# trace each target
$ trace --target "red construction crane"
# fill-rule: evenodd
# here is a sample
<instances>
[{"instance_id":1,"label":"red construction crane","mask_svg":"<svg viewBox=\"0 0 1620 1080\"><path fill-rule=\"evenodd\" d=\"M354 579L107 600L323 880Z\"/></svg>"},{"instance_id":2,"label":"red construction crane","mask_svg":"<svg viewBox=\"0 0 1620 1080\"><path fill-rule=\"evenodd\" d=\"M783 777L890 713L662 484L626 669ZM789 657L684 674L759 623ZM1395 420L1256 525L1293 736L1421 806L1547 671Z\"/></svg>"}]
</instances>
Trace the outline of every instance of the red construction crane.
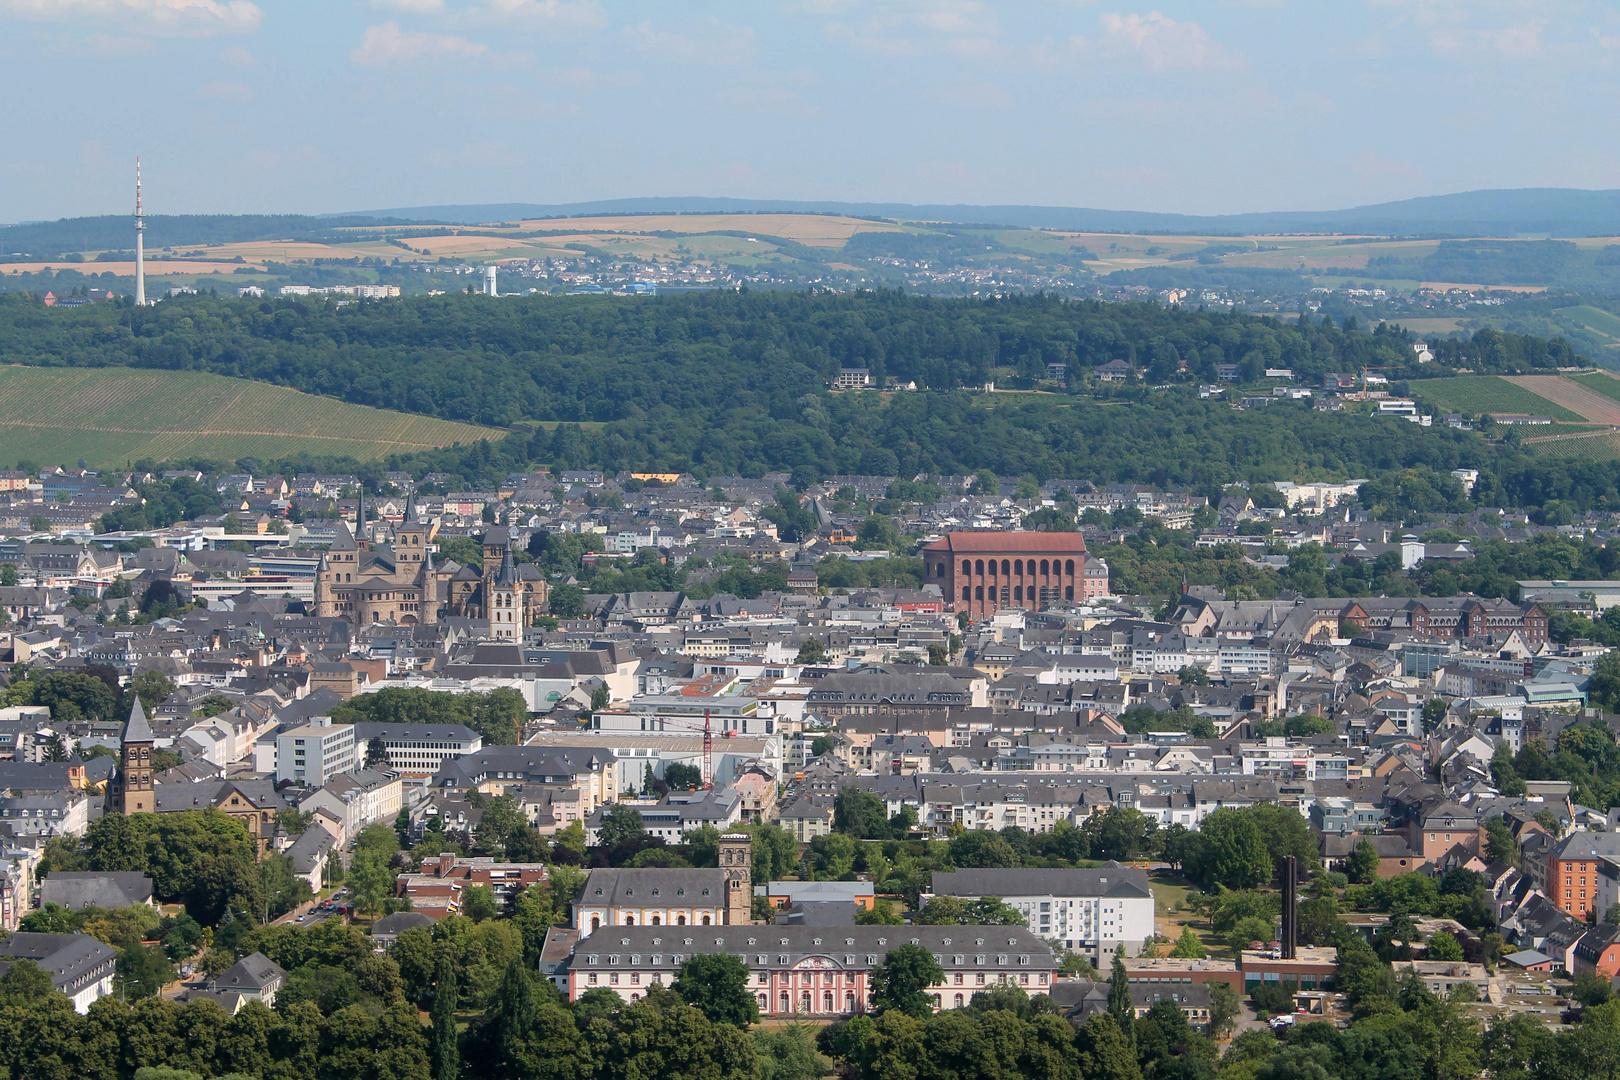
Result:
<instances>
[{"instance_id":1,"label":"red construction crane","mask_svg":"<svg viewBox=\"0 0 1620 1080\"><path fill-rule=\"evenodd\" d=\"M703 790L713 790L713 739L710 710L705 709L704 716L703 740L702 783Z\"/></svg>"}]
</instances>

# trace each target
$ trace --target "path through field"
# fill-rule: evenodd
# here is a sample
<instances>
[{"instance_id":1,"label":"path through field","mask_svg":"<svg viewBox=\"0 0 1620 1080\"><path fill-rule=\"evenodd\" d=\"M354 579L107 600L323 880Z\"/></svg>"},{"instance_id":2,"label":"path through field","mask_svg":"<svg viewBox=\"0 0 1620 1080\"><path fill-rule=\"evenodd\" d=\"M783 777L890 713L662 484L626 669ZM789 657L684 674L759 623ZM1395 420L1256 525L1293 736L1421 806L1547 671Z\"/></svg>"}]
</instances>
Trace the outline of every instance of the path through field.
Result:
<instances>
[{"instance_id":1,"label":"path through field","mask_svg":"<svg viewBox=\"0 0 1620 1080\"><path fill-rule=\"evenodd\" d=\"M1529 376L1504 376L1508 381L1578 414L1594 423L1620 427L1620 402L1562 376Z\"/></svg>"}]
</instances>

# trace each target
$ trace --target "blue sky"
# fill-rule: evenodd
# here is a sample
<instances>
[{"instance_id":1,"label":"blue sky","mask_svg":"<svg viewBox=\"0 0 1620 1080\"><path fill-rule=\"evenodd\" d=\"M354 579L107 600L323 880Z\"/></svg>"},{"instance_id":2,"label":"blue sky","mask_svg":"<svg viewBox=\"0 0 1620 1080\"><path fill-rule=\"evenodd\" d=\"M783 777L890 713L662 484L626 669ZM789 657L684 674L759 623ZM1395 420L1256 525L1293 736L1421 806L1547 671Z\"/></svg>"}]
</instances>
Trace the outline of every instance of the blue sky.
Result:
<instances>
[{"instance_id":1,"label":"blue sky","mask_svg":"<svg viewBox=\"0 0 1620 1080\"><path fill-rule=\"evenodd\" d=\"M1620 187L1616 101L1620 5L1596 0L1215 0L1140 4L1117 0L797 0L616 2L612 0L0 0L0 222L123 211L129 206L133 156L144 156L151 212L317 212L442 203L559 202L646 195L1041 204L1204 213L1328 208L1485 187Z\"/></svg>"}]
</instances>

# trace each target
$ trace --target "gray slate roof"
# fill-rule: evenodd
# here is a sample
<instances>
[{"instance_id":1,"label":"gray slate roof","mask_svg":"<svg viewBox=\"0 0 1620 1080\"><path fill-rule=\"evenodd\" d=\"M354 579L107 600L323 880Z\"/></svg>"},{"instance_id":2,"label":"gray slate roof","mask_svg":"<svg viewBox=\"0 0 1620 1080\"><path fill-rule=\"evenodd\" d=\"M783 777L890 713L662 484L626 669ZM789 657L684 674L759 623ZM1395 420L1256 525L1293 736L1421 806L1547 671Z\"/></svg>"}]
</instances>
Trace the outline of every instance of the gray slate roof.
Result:
<instances>
[{"instance_id":1,"label":"gray slate roof","mask_svg":"<svg viewBox=\"0 0 1620 1080\"><path fill-rule=\"evenodd\" d=\"M68 872L58 871L50 874L41 884L41 903L53 903L76 910L89 906L108 908L121 908L151 902L153 895L153 880L141 872Z\"/></svg>"},{"instance_id":2,"label":"gray slate roof","mask_svg":"<svg viewBox=\"0 0 1620 1080\"><path fill-rule=\"evenodd\" d=\"M1111 862L1099 868L969 869L933 874L931 891L935 894L967 897L1052 895L1057 896L1099 896L1115 898L1147 898L1152 896L1146 871Z\"/></svg>"}]
</instances>

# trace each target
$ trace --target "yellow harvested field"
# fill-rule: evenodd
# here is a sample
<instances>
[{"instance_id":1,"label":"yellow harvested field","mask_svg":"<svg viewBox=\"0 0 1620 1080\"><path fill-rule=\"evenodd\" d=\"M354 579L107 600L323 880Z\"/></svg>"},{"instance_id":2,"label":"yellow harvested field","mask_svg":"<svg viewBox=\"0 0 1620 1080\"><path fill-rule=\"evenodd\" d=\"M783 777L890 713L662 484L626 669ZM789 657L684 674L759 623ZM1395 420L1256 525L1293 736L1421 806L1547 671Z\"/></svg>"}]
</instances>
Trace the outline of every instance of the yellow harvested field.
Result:
<instances>
[{"instance_id":1,"label":"yellow harvested field","mask_svg":"<svg viewBox=\"0 0 1620 1080\"><path fill-rule=\"evenodd\" d=\"M212 255L227 259L239 256L249 261L261 262L266 260L283 261L309 260L319 258L349 259L356 256L353 247L307 242L256 241L221 245L202 248Z\"/></svg>"},{"instance_id":2,"label":"yellow harvested field","mask_svg":"<svg viewBox=\"0 0 1620 1080\"><path fill-rule=\"evenodd\" d=\"M1546 286L1512 285L1490 285L1425 281L1420 283L1422 288L1433 290L1479 290L1524 293L1541 293L1546 291Z\"/></svg>"},{"instance_id":3,"label":"yellow harvested field","mask_svg":"<svg viewBox=\"0 0 1620 1080\"><path fill-rule=\"evenodd\" d=\"M411 248L437 256L448 255L483 255L506 252L531 247L531 242L500 236L400 236L400 240ZM555 243L548 239L547 246Z\"/></svg>"}]
</instances>

